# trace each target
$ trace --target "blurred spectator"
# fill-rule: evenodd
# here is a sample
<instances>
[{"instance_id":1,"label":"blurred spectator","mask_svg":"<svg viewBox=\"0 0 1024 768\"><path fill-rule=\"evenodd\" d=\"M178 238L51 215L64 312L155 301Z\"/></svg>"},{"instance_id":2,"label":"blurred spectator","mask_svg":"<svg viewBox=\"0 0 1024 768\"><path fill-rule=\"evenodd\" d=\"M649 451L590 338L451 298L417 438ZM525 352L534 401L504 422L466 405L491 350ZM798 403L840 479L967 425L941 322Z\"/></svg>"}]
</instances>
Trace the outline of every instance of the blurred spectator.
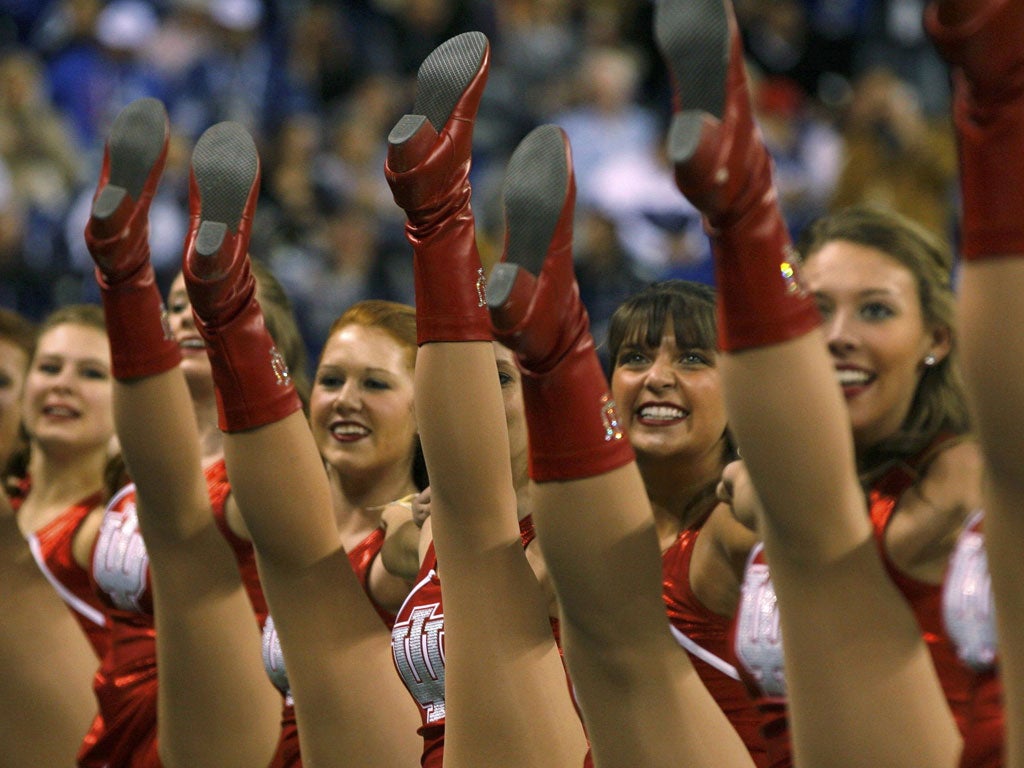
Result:
<instances>
[{"instance_id":1,"label":"blurred spectator","mask_svg":"<svg viewBox=\"0 0 1024 768\"><path fill-rule=\"evenodd\" d=\"M41 63L36 56L26 49L12 49L0 55L0 155L7 164L14 192L29 206L37 209L53 220L61 219L82 173L82 163L62 116L50 103Z\"/></svg>"},{"instance_id":2,"label":"blurred spectator","mask_svg":"<svg viewBox=\"0 0 1024 768\"><path fill-rule=\"evenodd\" d=\"M707 261L710 268L710 253L703 232L699 212L681 195L675 183L671 166L666 156L664 141L657 141L645 150L622 151L600 163L594 174L593 190L588 204L598 210L613 223L625 253L637 274L649 280L656 280L682 255L677 252L681 236L684 242L693 246L694 251L685 255L694 262Z\"/></svg>"},{"instance_id":3,"label":"blurred spectator","mask_svg":"<svg viewBox=\"0 0 1024 768\"><path fill-rule=\"evenodd\" d=\"M287 118L297 113L310 111L312 104L309 96L291 76L284 60L264 34L264 10L261 0L209 0L208 10L213 23L213 44L184 77L182 90L172 107L171 116L180 129L194 141L208 128L218 122L229 120L243 124L264 152Z\"/></svg>"},{"instance_id":4,"label":"blurred spectator","mask_svg":"<svg viewBox=\"0 0 1024 768\"><path fill-rule=\"evenodd\" d=\"M103 8L96 18L92 36L71 39L51 58L48 75L54 104L71 122L79 149L90 152L101 146L116 116L125 105L141 97L154 97L166 101L168 97L166 85L155 69L141 58L140 53L153 39L158 29L158 19L152 7L142 0L115 0Z\"/></svg>"},{"instance_id":5,"label":"blurred spectator","mask_svg":"<svg viewBox=\"0 0 1024 768\"><path fill-rule=\"evenodd\" d=\"M617 48L596 48L585 52L577 73L578 101L567 110L549 118L564 129L572 143L574 168L581 203L587 204L599 194L597 176L601 167L624 155L643 156L650 153L659 137L658 125L655 113L637 102L641 71L637 58L628 51Z\"/></svg>"},{"instance_id":6,"label":"blurred spectator","mask_svg":"<svg viewBox=\"0 0 1024 768\"><path fill-rule=\"evenodd\" d=\"M784 214L794 238L813 220L827 212L830 199L834 193L842 159L842 140L832 122L814 100L806 96L797 84L787 78L775 76L766 78L751 77L751 85L755 116L763 135L766 146L775 163L775 180Z\"/></svg>"},{"instance_id":7,"label":"blurred spectator","mask_svg":"<svg viewBox=\"0 0 1024 768\"><path fill-rule=\"evenodd\" d=\"M649 283L635 271L631 260L622 245L622 240L613 220L592 209L580 208L577 213L574 229L575 233L575 269L580 290L580 296L590 316L592 334L599 349L599 355L604 355L608 324L614 310L628 297Z\"/></svg>"},{"instance_id":8,"label":"blurred spectator","mask_svg":"<svg viewBox=\"0 0 1024 768\"><path fill-rule=\"evenodd\" d=\"M948 80L948 69L923 31L922 20L925 0L872 0L864 37L856 54L857 72L866 73L878 68L888 69L913 89L924 113L931 118L948 118L950 99Z\"/></svg>"},{"instance_id":9,"label":"blurred spectator","mask_svg":"<svg viewBox=\"0 0 1024 768\"><path fill-rule=\"evenodd\" d=\"M181 93L184 86L183 82L188 73L208 52L213 43L214 33L213 23L207 11L208 0L166 0L167 10L156 33L142 54L161 74L168 83L172 94ZM172 102L176 99L176 95L171 95Z\"/></svg>"},{"instance_id":10,"label":"blurred spectator","mask_svg":"<svg viewBox=\"0 0 1024 768\"><path fill-rule=\"evenodd\" d=\"M879 68L864 74L855 85L853 98L842 120L843 164L830 206L837 208L860 202L873 202L887 206L917 221L943 237L951 236L955 213L954 185L956 177L956 157L954 139L948 119L931 120L925 115L913 89L888 69Z\"/></svg>"}]
</instances>

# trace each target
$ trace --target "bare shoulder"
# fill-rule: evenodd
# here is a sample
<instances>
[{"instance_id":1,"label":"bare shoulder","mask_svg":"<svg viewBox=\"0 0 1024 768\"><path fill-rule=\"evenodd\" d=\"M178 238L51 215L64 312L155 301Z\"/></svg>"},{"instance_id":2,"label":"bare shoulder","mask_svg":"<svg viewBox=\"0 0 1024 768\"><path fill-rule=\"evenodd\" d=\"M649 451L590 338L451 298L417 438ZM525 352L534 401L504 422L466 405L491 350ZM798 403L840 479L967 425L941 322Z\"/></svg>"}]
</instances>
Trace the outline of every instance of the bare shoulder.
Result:
<instances>
[{"instance_id":1,"label":"bare shoulder","mask_svg":"<svg viewBox=\"0 0 1024 768\"><path fill-rule=\"evenodd\" d=\"M969 512L981 505L981 488L984 465L982 456L976 440L968 438L957 442L949 447L939 451L926 466L923 476L919 483L920 493L941 509L945 507L966 507Z\"/></svg>"},{"instance_id":2,"label":"bare shoulder","mask_svg":"<svg viewBox=\"0 0 1024 768\"><path fill-rule=\"evenodd\" d=\"M919 480L901 497L885 534L886 549L893 562L909 575L927 582L938 583L941 579L948 559L967 516L981 505L983 462L976 442L967 438L938 451L925 466Z\"/></svg>"}]
</instances>

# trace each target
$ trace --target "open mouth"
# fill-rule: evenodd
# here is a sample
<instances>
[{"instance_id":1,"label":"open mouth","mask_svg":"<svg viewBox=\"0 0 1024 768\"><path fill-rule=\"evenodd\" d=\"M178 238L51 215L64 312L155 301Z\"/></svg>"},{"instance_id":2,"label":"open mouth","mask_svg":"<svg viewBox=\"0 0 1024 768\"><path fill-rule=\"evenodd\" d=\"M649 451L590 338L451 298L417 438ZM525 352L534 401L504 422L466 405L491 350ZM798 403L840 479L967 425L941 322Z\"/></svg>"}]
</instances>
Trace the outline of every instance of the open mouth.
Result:
<instances>
[{"instance_id":1,"label":"open mouth","mask_svg":"<svg viewBox=\"0 0 1024 768\"><path fill-rule=\"evenodd\" d=\"M689 412L677 406L666 404L645 404L636 411L636 419L638 423L648 426L663 426L675 424L687 418Z\"/></svg>"}]
</instances>

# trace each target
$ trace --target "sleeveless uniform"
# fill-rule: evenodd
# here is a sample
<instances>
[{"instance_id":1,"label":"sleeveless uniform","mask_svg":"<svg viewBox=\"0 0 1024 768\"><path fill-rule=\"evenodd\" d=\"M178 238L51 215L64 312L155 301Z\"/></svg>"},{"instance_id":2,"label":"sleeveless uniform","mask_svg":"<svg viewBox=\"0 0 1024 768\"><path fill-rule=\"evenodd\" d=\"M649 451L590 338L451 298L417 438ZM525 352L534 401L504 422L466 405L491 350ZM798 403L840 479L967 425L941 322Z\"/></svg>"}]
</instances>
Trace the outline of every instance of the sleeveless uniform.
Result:
<instances>
[{"instance_id":1,"label":"sleeveless uniform","mask_svg":"<svg viewBox=\"0 0 1024 768\"><path fill-rule=\"evenodd\" d=\"M399 610L392 629L392 646L394 662L400 676L419 707L423 724L417 732L424 738L424 748L420 764L425 768L442 768L444 746L445 704L444 618L434 545L432 541L425 555L415 585ZM524 549L535 537L532 518L528 516L519 522L521 538ZM558 641L557 621L552 619L553 634ZM588 752L586 765L590 765Z\"/></svg>"},{"instance_id":2,"label":"sleeveless uniform","mask_svg":"<svg viewBox=\"0 0 1024 768\"><path fill-rule=\"evenodd\" d=\"M78 502L56 518L29 535L27 539L32 554L40 570L71 610L72 614L86 635L98 659L102 659L109 647L109 628L104 606L97 597L92 587L87 569L83 568L75 561L72 551L73 538L83 521L94 508L102 502L102 493L97 493Z\"/></svg>"},{"instance_id":3,"label":"sleeveless uniform","mask_svg":"<svg viewBox=\"0 0 1024 768\"><path fill-rule=\"evenodd\" d=\"M138 526L134 485L128 485L109 501L93 553L92 579L97 593L107 608L111 627L111 647L103 660L93 683L100 711L78 756L79 768L160 768L156 741L157 691L156 643L148 556ZM258 623L266 619L266 605L260 589L252 546L230 533L224 517L224 506L230 491L223 460L204 470L216 524L231 544Z\"/></svg>"},{"instance_id":4,"label":"sleeveless uniform","mask_svg":"<svg viewBox=\"0 0 1024 768\"><path fill-rule=\"evenodd\" d=\"M884 546L885 531L903 493L912 486L916 478L913 468L942 444L941 438L907 465L896 466L884 474L870 490L868 500L873 532L889 577L907 600L918 622L948 703L964 739L962 768L988 768L1002 765L1002 757L989 748L996 719L991 711L998 699L997 682L994 677L983 684L978 675L961 662L943 622L942 611L942 587L917 580L903 573L889 557ZM763 698L765 704L778 708L785 691L781 640L779 636L774 593L765 567L749 569L744 581L740 610L737 617L736 654L746 677ZM768 746L770 751L784 749L783 740L788 739L788 730L780 726L774 733L776 744ZM1001 711L998 716L999 734L996 743L1002 744ZM982 723L976 722L978 707L984 712ZM979 701L979 689L986 703Z\"/></svg>"},{"instance_id":5,"label":"sleeveless uniform","mask_svg":"<svg viewBox=\"0 0 1024 768\"><path fill-rule=\"evenodd\" d=\"M288 681L281 644L271 615L263 625L263 661L268 677L286 699L282 719L282 733L277 753L271 768L297 768L302 765L299 744L299 738L293 700ZM370 567L382 548L385 536L384 528L377 528L347 554L350 562L360 584L367 591ZM371 598L371 602L386 626L391 629L396 617L378 605Z\"/></svg>"},{"instance_id":6,"label":"sleeveless uniform","mask_svg":"<svg viewBox=\"0 0 1024 768\"><path fill-rule=\"evenodd\" d=\"M702 527L711 511L696 523L681 532L674 543L662 554L663 594L673 636L688 653L696 671L712 696L741 737L758 768L767 766L764 741L760 732L762 716L740 678L730 646L731 617L720 616L707 608L692 591L690 580L690 568L693 551Z\"/></svg>"},{"instance_id":7,"label":"sleeveless uniform","mask_svg":"<svg viewBox=\"0 0 1024 768\"><path fill-rule=\"evenodd\" d=\"M960 536L948 567L943 588L942 604L945 627L957 650L959 658L973 674L969 703L964 712L961 727L965 735L961 766L996 768L1003 765L1004 712L1001 698L1002 690L997 674L997 653L994 606L983 536L983 512L977 511L968 519Z\"/></svg>"}]
</instances>

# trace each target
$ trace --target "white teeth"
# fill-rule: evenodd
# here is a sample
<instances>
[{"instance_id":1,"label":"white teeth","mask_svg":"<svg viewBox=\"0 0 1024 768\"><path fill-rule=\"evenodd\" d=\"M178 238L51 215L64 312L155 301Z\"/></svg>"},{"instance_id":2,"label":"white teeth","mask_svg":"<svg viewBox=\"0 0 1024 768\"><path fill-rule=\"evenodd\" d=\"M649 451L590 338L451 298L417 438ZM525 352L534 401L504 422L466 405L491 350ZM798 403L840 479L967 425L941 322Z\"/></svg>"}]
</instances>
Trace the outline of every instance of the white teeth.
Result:
<instances>
[{"instance_id":1,"label":"white teeth","mask_svg":"<svg viewBox=\"0 0 1024 768\"><path fill-rule=\"evenodd\" d=\"M188 339L181 341L179 345L183 348L192 349L202 349L205 347L205 343L200 339L196 339Z\"/></svg>"},{"instance_id":2,"label":"white teeth","mask_svg":"<svg viewBox=\"0 0 1024 768\"><path fill-rule=\"evenodd\" d=\"M841 386L854 386L868 383L872 377L868 372L849 369L839 369L835 371L837 379Z\"/></svg>"},{"instance_id":3,"label":"white teeth","mask_svg":"<svg viewBox=\"0 0 1024 768\"><path fill-rule=\"evenodd\" d=\"M366 428L356 424L341 424L332 427L331 432L333 436L338 437L351 436L355 435L362 436L369 434L369 432Z\"/></svg>"},{"instance_id":4,"label":"white teeth","mask_svg":"<svg viewBox=\"0 0 1024 768\"><path fill-rule=\"evenodd\" d=\"M654 420L663 420L665 421L683 419L686 414L682 409L668 406L647 406L640 409L639 413L639 417L643 419Z\"/></svg>"},{"instance_id":5,"label":"white teeth","mask_svg":"<svg viewBox=\"0 0 1024 768\"><path fill-rule=\"evenodd\" d=\"M49 406L44 409L44 412L48 415L63 417L72 417L76 416L76 412L70 408L57 406Z\"/></svg>"}]
</instances>

